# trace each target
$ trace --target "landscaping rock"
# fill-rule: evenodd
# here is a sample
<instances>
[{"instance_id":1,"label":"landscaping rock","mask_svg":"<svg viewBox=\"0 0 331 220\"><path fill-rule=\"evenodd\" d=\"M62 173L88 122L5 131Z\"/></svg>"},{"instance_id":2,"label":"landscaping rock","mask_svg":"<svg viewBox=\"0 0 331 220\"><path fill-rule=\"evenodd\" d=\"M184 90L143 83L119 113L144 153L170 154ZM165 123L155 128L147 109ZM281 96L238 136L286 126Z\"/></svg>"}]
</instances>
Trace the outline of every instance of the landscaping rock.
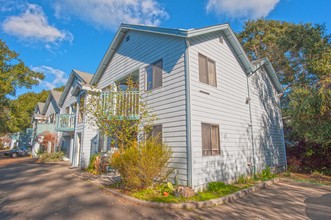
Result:
<instances>
[{"instance_id":1,"label":"landscaping rock","mask_svg":"<svg viewBox=\"0 0 331 220\"><path fill-rule=\"evenodd\" d=\"M191 197L195 195L195 193L192 188L188 187L180 186L178 188L178 192L182 197L186 198Z\"/></svg>"}]
</instances>

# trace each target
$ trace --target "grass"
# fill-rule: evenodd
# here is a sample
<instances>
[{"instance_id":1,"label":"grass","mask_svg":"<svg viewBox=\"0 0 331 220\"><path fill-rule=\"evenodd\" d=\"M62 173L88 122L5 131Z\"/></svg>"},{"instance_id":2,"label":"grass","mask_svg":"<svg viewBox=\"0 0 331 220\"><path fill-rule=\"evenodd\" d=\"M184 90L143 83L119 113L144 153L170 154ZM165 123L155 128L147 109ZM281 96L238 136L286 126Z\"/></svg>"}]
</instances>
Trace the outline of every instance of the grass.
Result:
<instances>
[{"instance_id":1,"label":"grass","mask_svg":"<svg viewBox=\"0 0 331 220\"><path fill-rule=\"evenodd\" d=\"M221 182L212 182L213 185L216 186L215 188L206 190L206 191L196 193L196 195L192 197L186 198L179 196L180 197L175 197L172 192L168 188L166 184L160 184L150 188L145 189L135 192L129 192L129 196L130 195L136 198L148 201L157 202L172 203L176 203L192 201L204 201L213 199L225 196L233 193L243 189L237 186L225 184ZM166 191L166 195L164 194Z\"/></svg>"},{"instance_id":2,"label":"grass","mask_svg":"<svg viewBox=\"0 0 331 220\"><path fill-rule=\"evenodd\" d=\"M218 198L223 197L236 192L270 179L276 178L276 175L271 173L270 168L266 167L261 173L256 173L255 178L251 178L243 175L238 177L237 181L233 184L226 184L222 182L210 182L206 190L205 191L196 193L195 196L190 197L186 198L179 196L176 197L166 184L158 184L153 186L146 189L138 190L133 192L131 191L121 191L133 197L143 200L155 202L173 203L177 203L193 201L199 202ZM121 185L114 185L110 188L121 188Z\"/></svg>"}]
</instances>

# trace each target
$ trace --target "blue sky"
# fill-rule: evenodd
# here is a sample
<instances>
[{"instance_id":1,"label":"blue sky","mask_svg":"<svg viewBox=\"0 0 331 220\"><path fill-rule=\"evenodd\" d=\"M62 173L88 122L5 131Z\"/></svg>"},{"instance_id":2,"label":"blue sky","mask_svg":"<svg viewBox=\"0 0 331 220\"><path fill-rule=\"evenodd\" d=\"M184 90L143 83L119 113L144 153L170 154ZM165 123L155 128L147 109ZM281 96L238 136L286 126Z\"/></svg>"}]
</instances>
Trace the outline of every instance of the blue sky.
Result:
<instances>
[{"instance_id":1,"label":"blue sky","mask_svg":"<svg viewBox=\"0 0 331 220\"><path fill-rule=\"evenodd\" d=\"M47 78L31 90L37 92L43 89L49 89L63 85L66 81L72 69L94 73L121 22L125 23L144 24L172 28L182 28L186 29L202 27L222 23L229 23L236 32L240 31L246 19L255 19L261 17L297 23L324 23L329 34L331 26L331 20L329 12L331 8L331 1L324 0L193 0L0 0L0 37L11 49L20 53L20 57L30 68L44 73ZM20 89L17 95L28 91L25 89Z\"/></svg>"}]
</instances>

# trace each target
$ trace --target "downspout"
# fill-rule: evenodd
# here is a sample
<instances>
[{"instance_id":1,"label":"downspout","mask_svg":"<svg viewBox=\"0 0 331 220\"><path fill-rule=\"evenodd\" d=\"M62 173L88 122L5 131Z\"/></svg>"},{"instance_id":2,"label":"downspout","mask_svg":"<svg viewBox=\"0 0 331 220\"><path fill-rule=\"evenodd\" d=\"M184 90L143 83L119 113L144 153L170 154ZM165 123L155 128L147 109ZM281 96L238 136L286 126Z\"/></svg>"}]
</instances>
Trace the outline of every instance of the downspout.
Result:
<instances>
[{"instance_id":1,"label":"downspout","mask_svg":"<svg viewBox=\"0 0 331 220\"><path fill-rule=\"evenodd\" d=\"M184 62L185 68L185 75L186 103L186 137L187 153L186 151L187 157L187 185L192 188L192 172L193 172L192 167L192 163L191 142L191 117L190 88L190 81L189 60L189 47L190 45L188 40L186 37L185 42L186 47L185 54Z\"/></svg>"},{"instance_id":2,"label":"downspout","mask_svg":"<svg viewBox=\"0 0 331 220\"><path fill-rule=\"evenodd\" d=\"M281 109L280 96L278 98L278 106L280 114L280 116L281 116L279 120L281 128L282 137L283 145L284 155L285 169L286 171L288 167L287 166L287 162L286 147L285 143L284 130L284 125L282 117L282 113L280 109Z\"/></svg>"},{"instance_id":3,"label":"downspout","mask_svg":"<svg viewBox=\"0 0 331 220\"><path fill-rule=\"evenodd\" d=\"M256 173L256 168L255 151L254 137L253 128L252 111L251 103L250 92L250 86L249 79L254 73L255 72L250 72L247 76L247 82L248 96L249 114L250 118L251 136L252 151L253 159L253 177L255 177Z\"/></svg>"}]
</instances>

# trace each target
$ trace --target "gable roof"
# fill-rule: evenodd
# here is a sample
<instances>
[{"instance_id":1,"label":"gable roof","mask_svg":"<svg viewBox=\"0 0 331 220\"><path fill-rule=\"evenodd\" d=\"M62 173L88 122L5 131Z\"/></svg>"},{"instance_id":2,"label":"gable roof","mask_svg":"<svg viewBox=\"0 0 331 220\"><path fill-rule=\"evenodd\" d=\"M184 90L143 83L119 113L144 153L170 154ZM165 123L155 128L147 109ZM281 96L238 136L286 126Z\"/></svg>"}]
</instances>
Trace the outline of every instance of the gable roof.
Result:
<instances>
[{"instance_id":1,"label":"gable roof","mask_svg":"<svg viewBox=\"0 0 331 220\"><path fill-rule=\"evenodd\" d=\"M44 107L45 103L43 102L38 102L37 105L37 107L40 113L41 113Z\"/></svg>"},{"instance_id":2,"label":"gable roof","mask_svg":"<svg viewBox=\"0 0 331 220\"><path fill-rule=\"evenodd\" d=\"M51 90L50 92L54 99L55 99L55 100L57 104L59 100L62 93L62 92L54 90Z\"/></svg>"},{"instance_id":3,"label":"gable roof","mask_svg":"<svg viewBox=\"0 0 331 220\"><path fill-rule=\"evenodd\" d=\"M178 29L164 28L148 26L141 25L121 24L105 54L96 71L96 72L91 80L90 84L96 84L101 78L107 66L111 60L115 53L122 40L127 32L131 30L151 33L178 37L187 39L193 37L214 32L218 31L222 31L227 40L235 53L235 54L242 65L246 73L249 74L256 70L256 66L251 63L238 40L235 35L229 24L222 24L195 29ZM282 92L282 87L272 66L269 60L265 59L262 65L264 65L277 91L280 93Z\"/></svg>"},{"instance_id":4,"label":"gable roof","mask_svg":"<svg viewBox=\"0 0 331 220\"><path fill-rule=\"evenodd\" d=\"M73 70L73 72L75 72L85 83L89 84L93 76L94 75L86 72L84 72L77 70Z\"/></svg>"},{"instance_id":5,"label":"gable roof","mask_svg":"<svg viewBox=\"0 0 331 220\"><path fill-rule=\"evenodd\" d=\"M62 107L65 100L70 90L70 88L76 77L80 79L86 84L90 84L90 82L93 76L94 75L86 72L85 72L73 69L66 84L63 92L59 100L59 104L58 102L59 107Z\"/></svg>"},{"instance_id":6,"label":"gable roof","mask_svg":"<svg viewBox=\"0 0 331 220\"><path fill-rule=\"evenodd\" d=\"M59 100L61 96L62 92L53 90L51 90L48 96L42 111L41 113L44 115L45 115L48 107L51 101L51 99L54 99L58 107Z\"/></svg>"}]
</instances>

